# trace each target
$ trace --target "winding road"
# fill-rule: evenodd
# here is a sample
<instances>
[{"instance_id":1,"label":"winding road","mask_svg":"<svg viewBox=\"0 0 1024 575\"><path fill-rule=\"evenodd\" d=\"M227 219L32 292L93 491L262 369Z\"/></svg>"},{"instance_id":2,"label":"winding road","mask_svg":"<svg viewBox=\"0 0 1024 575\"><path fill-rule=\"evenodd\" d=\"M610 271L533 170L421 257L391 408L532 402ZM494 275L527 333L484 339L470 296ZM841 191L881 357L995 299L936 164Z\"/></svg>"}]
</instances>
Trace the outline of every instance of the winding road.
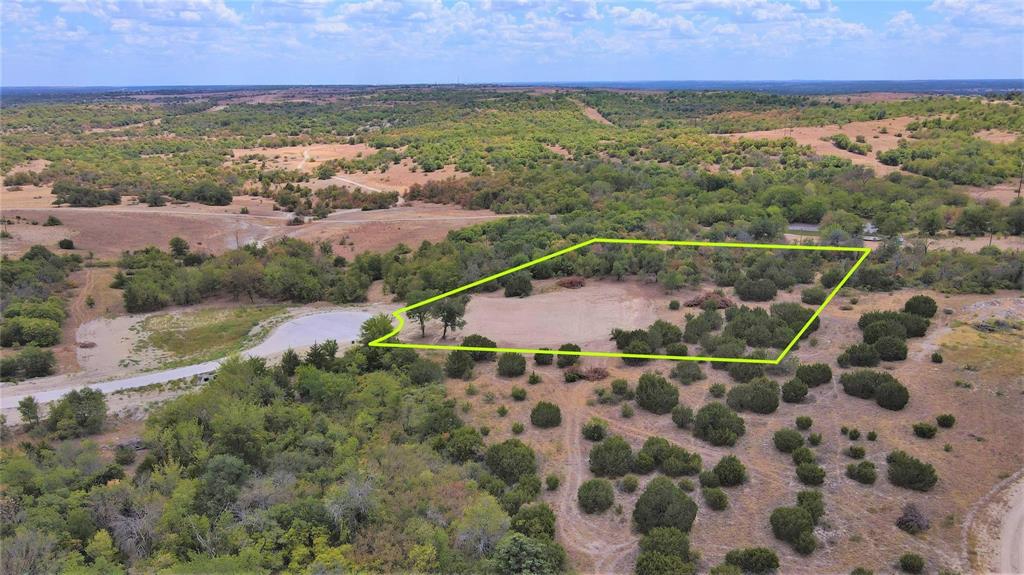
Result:
<instances>
[{"instance_id":1,"label":"winding road","mask_svg":"<svg viewBox=\"0 0 1024 575\"><path fill-rule=\"evenodd\" d=\"M117 391L142 387L208 373L217 369L224 360L219 359L178 368L144 373L122 378L103 381L83 381L80 374L71 374L38 379L0 389L0 410L6 412L16 407L18 402L25 397L32 396L40 403L52 402L74 389L92 388L108 394ZM342 347L358 338L362 323L373 314L368 310L336 310L326 312L303 315L287 321L275 328L264 341L240 354L245 357L266 357L280 353L289 348L300 348L333 338Z\"/></svg>"}]
</instances>

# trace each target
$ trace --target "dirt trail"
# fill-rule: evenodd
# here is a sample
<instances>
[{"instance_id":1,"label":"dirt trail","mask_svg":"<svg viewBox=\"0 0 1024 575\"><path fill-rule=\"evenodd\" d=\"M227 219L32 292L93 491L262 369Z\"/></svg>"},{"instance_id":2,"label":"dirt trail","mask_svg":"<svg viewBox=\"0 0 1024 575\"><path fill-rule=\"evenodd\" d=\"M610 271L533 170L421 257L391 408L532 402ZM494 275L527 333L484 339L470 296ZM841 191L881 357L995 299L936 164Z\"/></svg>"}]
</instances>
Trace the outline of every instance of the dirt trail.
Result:
<instances>
[{"instance_id":1,"label":"dirt trail","mask_svg":"<svg viewBox=\"0 0 1024 575\"><path fill-rule=\"evenodd\" d=\"M580 107L586 117L599 123L610 126L614 126L614 124L606 118L596 109L578 100L573 99L571 100Z\"/></svg>"},{"instance_id":2,"label":"dirt trail","mask_svg":"<svg viewBox=\"0 0 1024 575\"><path fill-rule=\"evenodd\" d=\"M1010 506L1003 519L1001 538L1000 564L999 571L1005 573L1024 573L1024 483L1019 483L1015 488L1015 494Z\"/></svg>"}]
</instances>

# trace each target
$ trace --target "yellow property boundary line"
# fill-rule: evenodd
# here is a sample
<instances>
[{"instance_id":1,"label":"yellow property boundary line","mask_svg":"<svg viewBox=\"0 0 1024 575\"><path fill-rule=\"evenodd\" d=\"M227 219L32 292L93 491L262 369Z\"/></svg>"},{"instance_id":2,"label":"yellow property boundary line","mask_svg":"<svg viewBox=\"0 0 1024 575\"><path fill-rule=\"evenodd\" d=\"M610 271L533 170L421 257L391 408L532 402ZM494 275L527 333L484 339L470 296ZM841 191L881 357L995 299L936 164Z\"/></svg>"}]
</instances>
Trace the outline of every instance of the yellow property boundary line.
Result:
<instances>
[{"instance_id":1,"label":"yellow property boundary line","mask_svg":"<svg viewBox=\"0 0 1024 575\"><path fill-rule=\"evenodd\" d=\"M691 361L711 361L735 363L768 364L772 365L779 364L791 350L822 311L833 299L871 252L871 248L794 245L713 242L594 238L555 252L411 305L395 310L392 314L398 321L398 325L389 333L369 343L371 347L498 352L506 352L594 357L626 358ZM673 246L767 249L843 252L859 253L860 257L781 353L773 359L690 356L577 351L567 351L521 348L500 348L403 343L385 341L400 333L405 323L405 313L532 266L590 245L605 244L668 245Z\"/></svg>"}]
</instances>

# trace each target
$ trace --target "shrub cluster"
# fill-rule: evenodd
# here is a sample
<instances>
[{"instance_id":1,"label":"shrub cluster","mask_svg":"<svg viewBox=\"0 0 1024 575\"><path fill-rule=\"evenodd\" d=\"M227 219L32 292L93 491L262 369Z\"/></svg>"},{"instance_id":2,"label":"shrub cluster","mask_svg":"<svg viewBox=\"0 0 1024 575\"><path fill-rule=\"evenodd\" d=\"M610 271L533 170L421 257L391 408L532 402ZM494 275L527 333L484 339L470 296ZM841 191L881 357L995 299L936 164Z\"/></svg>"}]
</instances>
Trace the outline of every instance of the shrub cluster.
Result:
<instances>
[{"instance_id":1,"label":"shrub cluster","mask_svg":"<svg viewBox=\"0 0 1024 575\"><path fill-rule=\"evenodd\" d=\"M727 395L727 405L737 412L748 411L761 414L771 414L778 408L780 389L777 383L765 377L760 377L748 383L737 385L730 389Z\"/></svg>"},{"instance_id":2,"label":"shrub cluster","mask_svg":"<svg viewBox=\"0 0 1024 575\"><path fill-rule=\"evenodd\" d=\"M926 464L902 451L897 450L892 452L887 456L888 472L889 481L894 485L919 491L928 491L934 486L938 479L934 467L930 464Z\"/></svg>"},{"instance_id":3,"label":"shrub cluster","mask_svg":"<svg viewBox=\"0 0 1024 575\"><path fill-rule=\"evenodd\" d=\"M589 470L597 476L610 477L621 477L634 468L634 460L632 449L626 441L620 436L610 436L594 446L589 455Z\"/></svg>"},{"instance_id":4,"label":"shrub cluster","mask_svg":"<svg viewBox=\"0 0 1024 575\"><path fill-rule=\"evenodd\" d=\"M669 382L657 372L645 372L640 378L636 391L636 400L638 405L651 413L660 414L668 413L678 404L678 388Z\"/></svg>"},{"instance_id":5,"label":"shrub cluster","mask_svg":"<svg viewBox=\"0 0 1024 575\"><path fill-rule=\"evenodd\" d=\"M650 437L645 442L642 448L638 451L634 460L633 470L639 473L649 473L657 469L669 477L677 477L683 475L694 475L700 472L702 463L701 456L695 453L691 453L679 446L671 444L668 440L660 437Z\"/></svg>"},{"instance_id":6,"label":"shrub cluster","mask_svg":"<svg viewBox=\"0 0 1024 575\"><path fill-rule=\"evenodd\" d=\"M876 474L875 465L869 461L862 461L847 465L846 470L846 476L863 484L873 484L876 479Z\"/></svg>"},{"instance_id":7,"label":"shrub cluster","mask_svg":"<svg viewBox=\"0 0 1024 575\"><path fill-rule=\"evenodd\" d=\"M636 575L660 575L693 573L695 569L692 563L689 540L687 534L681 530L674 527L656 527L649 530L647 534L642 537L639 544L640 551L636 564L635 571Z\"/></svg>"},{"instance_id":8,"label":"shrub cluster","mask_svg":"<svg viewBox=\"0 0 1024 575\"><path fill-rule=\"evenodd\" d=\"M607 479L589 479L580 485L577 495L580 508L586 513L590 514L602 512L610 508L614 501L614 492L612 484Z\"/></svg>"},{"instance_id":9,"label":"shrub cluster","mask_svg":"<svg viewBox=\"0 0 1024 575\"><path fill-rule=\"evenodd\" d=\"M868 370L858 370L843 374L840 378L845 394L865 399L875 398L877 404L887 409L894 410L901 410L909 400L909 391L896 378L889 374L884 372Z\"/></svg>"},{"instance_id":10,"label":"shrub cluster","mask_svg":"<svg viewBox=\"0 0 1024 575\"><path fill-rule=\"evenodd\" d=\"M717 402L712 402L702 407L697 413L694 418L693 430L694 436L717 446L733 446L736 442L745 432L745 425L743 419L725 405Z\"/></svg>"},{"instance_id":11,"label":"shrub cluster","mask_svg":"<svg viewBox=\"0 0 1024 575\"><path fill-rule=\"evenodd\" d=\"M673 527L687 533L691 528L697 512L697 505L692 499L668 478L659 476L650 481L638 500L633 512L633 519L638 531L645 534L658 527Z\"/></svg>"},{"instance_id":12,"label":"shrub cluster","mask_svg":"<svg viewBox=\"0 0 1024 575\"><path fill-rule=\"evenodd\" d=\"M531 423L535 426L541 428L548 428L557 427L561 422L561 414L560 409L557 405L545 401L541 401L532 409L530 417Z\"/></svg>"},{"instance_id":13,"label":"shrub cluster","mask_svg":"<svg viewBox=\"0 0 1024 575\"><path fill-rule=\"evenodd\" d=\"M822 363L816 363L812 364L803 364L797 367L795 376L809 387L816 387L823 384L828 383L832 380L832 371L829 365Z\"/></svg>"}]
</instances>

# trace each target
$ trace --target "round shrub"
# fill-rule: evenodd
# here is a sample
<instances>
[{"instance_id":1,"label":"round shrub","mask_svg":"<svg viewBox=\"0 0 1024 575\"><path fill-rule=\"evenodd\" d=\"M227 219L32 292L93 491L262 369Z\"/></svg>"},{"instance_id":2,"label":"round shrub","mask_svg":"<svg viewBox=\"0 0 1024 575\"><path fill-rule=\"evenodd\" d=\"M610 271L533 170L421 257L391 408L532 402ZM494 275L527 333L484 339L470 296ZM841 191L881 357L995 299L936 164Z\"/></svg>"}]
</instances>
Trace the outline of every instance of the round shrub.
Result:
<instances>
[{"instance_id":1,"label":"round shrub","mask_svg":"<svg viewBox=\"0 0 1024 575\"><path fill-rule=\"evenodd\" d=\"M806 288L801 291L801 302L805 304L818 306L824 302L828 295L828 291L822 288L813 285L812 287Z\"/></svg>"},{"instance_id":2,"label":"round shrub","mask_svg":"<svg viewBox=\"0 0 1024 575\"><path fill-rule=\"evenodd\" d=\"M624 439L618 436L612 436L603 440L592 448L589 457L589 467L591 472L598 476L611 477L619 477L629 472L633 466L634 460L631 447Z\"/></svg>"},{"instance_id":3,"label":"round shrub","mask_svg":"<svg viewBox=\"0 0 1024 575\"><path fill-rule=\"evenodd\" d=\"M909 400L909 393L906 387L896 381L886 381L879 385L875 392L876 403L880 406L887 409L895 411L903 409Z\"/></svg>"},{"instance_id":4,"label":"round shrub","mask_svg":"<svg viewBox=\"0 0 1024 575\"><path fill-rule=\"evenodd\" d=\"M542 381L540 376L535 372L531 372L526 382L530 385L537 385Z\"/></svg>"},{"instance_id":5,"label":"round shrub","mask_svg":"<svg viewBox=\"0 0 1024 575\"><path fill-rule=\"evenodd\" d=\"M754 280L744 278L736 282L734 289L738 297L744 301L769 301L775 298L777 293L777 289L776 285L772 280L765 278Z\"/></svg>"},{"instance_id":6,"label":"round shrub","mask_svg":"<svg viewBox=\"0 0 1024 575\"><path fill-rule=\"evenodd\" d=\"M727 395L727 403L729 407L737 411L750 411L760 414L771 414L778 408L780 391L778 383L764 377L760 377L748 383L737 385L730 389Z\"/></svg>"},{"instance_id":7,"label":"round shrub","mask_svg":"<svg viewBox=\"0 0 1024 575\"><path fill-rule=\"evenodd\" d=\"M847 348L837 359L837 363L842 367L847 367L851 366L860 367L873 367L878 365L880 361L880 357L877 350L871 345L866 343L858 343Z\"/></svg>"},{"instance_id":8,"label":"round shrub","mask_svg":"<svg viewBox=\"0 0 1024 575\"><path fill-rule=\"evenodd\" d=\"M503 353L499 356L497 368L498 374L504 377L517 377L525 374L526 363L525 357L518 353L509 352Z\"/></svg>"},{"instance_id":9,"label":"round shrub","mask_svg":"<svg viewBox=\"0 0 1024 575\"><path fill-rule=\"evenodd\" d=\"M670 310L679 310L680 308L680 302L677 300L671 300L668 306Z\"/></svg>"},{"instance_id":10,"label":"round shrub","mask_svg":"<svg viewBox=\"0 0 1024 575\"><path fill-rule=\"evenodd\" d=\"M726 385L719 383L714 383L709 388L709 394L716 398L723 398L726 394Z\"/></svg>"},{"instance_id":11,"label":"round shrub","mask_svg":"<svg viewBox=\"0 0 1024 575\"><path fill-rule=\"evenodd\" d=\"M472 334L463 339L462 346L469 347L496 348L497 344L492 340L478 334ZM469 353L474 361L489 361L494 360L497 354L496 352L478 351L470 351Z\"/></svg>"},{"instance_id":12,"label":"round shrub","mask_svg":"<svg viewBox=\"0 0 1024 575\"><path fill-rule=\"evenodd\" d=\"M591 441L601 441L606 437L608 428L607 422L597 417L591 419L583 425L582 430L583 437Z\"/></svg>"},{"instance_id":13,"label":"round shrub","mask_svg":"<svg viewBox=\"0 0 1024 575\"><path fill-rule=\"evenodd\" d=\"M454 350L448 354L445 364L445 373L448 377L468 380L472 378L473 366L473 361L469 352L462 350Z\"/></svg>"},{"instance_id":14,"label":"round shrub","mask_svg":"<svg viewBox=\"0 0 1024 575\"><path fill-rule=\"evenodd\" d=\"M560 478L553 474L549 474L545 479L545 484L548 491L553 491L557 490L560 485Z\"/></svg>"},{"instance_id":15,"label":"round shrub","mask_svg":"<svg viewBox=\"0 0 1024 575\"><path fill-rule=\"evenodd\" d=\"M906 342L902 339L890 336L886 336L879 339L873 344L881 360L888 361L901 361L906 359L908 351Z\"/></svg>"},{"instance_id":16,"label":"round shrub","mask_svg":"<svg viewBox=\"0 0 1024 575\"><path fill-rule=\"evenodd\" d=\"M846 394L865 399L870 399L875 397L876 390L882 383L899 383L894 376L884 372L861 369L843 374L840 378L840 382Z\"/></svg>"},{"instance_id":17,"label":"round shrub","mask_svg":"<svg viewBox=\"0 0 1024 575\"><path fill-rule=\"evenodd\" d=\"M912 553L908 553L901 556L899 560L899 565L901 570L908 573L916 574L923 573L925 562L921 556Z\"/></svg>"},{"instance_id":18,"label":"round shrub","mask_svg":"<svg viewBox=\"0 0 1024 575\"><path fill-rule=\"evenodd\" d=\"M795 421L796 427L801 430L806 430L811 428L813 424L812 418L808 416L798 416Z\"/></svg>"},{"instance_id":19,"label":"round shrub","mask_svg":"<svg viewBox=\"0 0 1024 575\"><path fill-rule=\"evenodd\" d=\"M120 465L125 466L132 464L136 458L136 453L134 449L126 445L118 445L115 449L115 462Z\"/></svg>"},{"instance_id":20,"label":"round shrub","mask_svg":"<svg viewBox=\"0 0 1024 575\"><path fill-rule=\"evenodd\" d=\"M921 422L913 424L913 431L916 436L921 438L930 439L934 437L937 432L937 427L930 423L924 422Z\"/></svg>"},{"instance_id":21,"label":"round shrub","mask_svg":"<svg viewBox=\"0 0 1024 575\"><path fill-rule=\"evenodd\" d=\"M650 345L647 341L640 339L634 339L628 343L622 351L626 354L644 355L648 355L654 352ZM630 366L637 366L646 364L649 360L641 357L623 357L622 359L624 364Z\"/></svg>"},{"instance_id":22,"label":"round shrub","mask_svg":"<svg viewBox=\"0 0 1024 575\"><path fill-rule=\"evenodd\" d=\"M792 460L795 465L799 465L803 463L812 463L816 460L812 450L807 447L798 447L792 451Z\"/></svg>"},{"instance_id":23,"label":"round shrub","mask_svg":"<svg viewBox=\"0 0 1024 575\"><path fill-rule=\"evenodd\" d=\"M784 453L791 453L796 449L804 445L804 439L798 431L788 428L784 428L775 432L773 436L773 441L776 449Z\"/></svg>"},{"instance_id":24,"label":"round shrub","mask_svg":"<svg viewBox=\"0 0 1024 575\"><path fill-rule=\"evenodd\" d=\"M632 417L635 413L633 407L629 404L624 404L621 406L620 413L621 417L628 419Z\"/></svg>"},{"instance_id":25,"label":"round shrub","mask_svg":"<svg viewBox=\"0 0 1024 575\"><path fill-rule=\"evenodd\" d=\"M523 401L527 398L527 393L525 389L520 387L515 387L511 390L510 394L513 400L518 401Z\"/></svg>"},{"instance_id":26,"label":"round shrub","mask_svg":"<svg viewBox=\"0 0 1024 575\"><path fill-rule=\"evenodd\" d=\"M533 356L535 364L540 365L550 365L553 363L554 355L547 353L537 353ZM540 348L543 349L548 349L546 348Z\"/></svg>"},{"instance_id":27,"label":"round shrub","mask_svg":"<svg viewBox=\"0 0 1024 575\"><path fill-rule=\"evenodd\" d=\"M931 362L934 363L939 364L943 363L944 360L942 355L938 352L933 352L931 355Z\"/></svg>"},{"instance_id":28,"label":"round shrub","mask_svg":"<svg viewBox=\"0 0 1024 575\"><path fill-rule=\"evenodd\" d=\"M860 446L849 446L844 452L847 456L853 459L861 459L864 457L866 452L864 448Z\"/></svg>"},{"instance_id":29,"label":"round shrub","mask_svg":"<svg viewBox=\"0 0 1024 575\"><path fill-rule=\"evenodd\" d=\"M602 479L591 479L581 484L578 490L577 496L579 505L582 511L588 514L600 513L610 508L614 501L614 493L612 485L608 480Z\"/></svg>"},{"instance_id":30,"label":"round shrub","mask_svg":"<svg viewBox=\"0 0 1024 575\"><path fill-rule=\"evenodd\" d=\"M638 479L635 475L629 474L622 478L619 482L619 487L623 492L627 493L631 493L635 492L638 487L639 483Z\"/></svg>"},{"instance_id":31,"label":"round shrub","mask_svg":"<svg viewBox=\"0 0 1024 575\"><path fill-rule=\"evenodd\" d=\"M955 425L956 419L953 414L941 414L936 417L936 421L939 427L946 428L951 428Z\"/></svg>"},{"instance_id":32,"label":"round shrub","mask_svg":"<svg viewBox=\"0 0 1024 575\"><path fill-rule=\"evenodd\" d=\"M850 440L855 441L860 438L860 432L856 427L847 431L846 435Z\"/></svg>"},{"instance_id":33,"label":"round shrub","mask_svg":"<svg viewBox=\"0 0 1024 575\"><path fill-rule=\"evenodd\" d=\"M736 456L728 455L721 458L712 470L717 478L720 485L726 487L741 485L746 481L747 477L745 467Z\"/></svg>"},{"instance_id":34,"label":"round shrub","mask_svg":"<svg viewBox=\"0 0 1024 575\"><path fill-rule=\"evenodd\" d=\"M846 466L846 476L862 484L873 484L876 479L876 474L875 465L869 461L862 461L855 464L852 463Z\"/></svg>"},{"instance_id":35,"label":"round shrub","mask_svg":"<svg viewBox=\"0 0 1024 575\"><path fill-rule=\"evenodd\" d=\"M639 545L641 553L659 553L664 555L677 557L685 561L690 560L690 546L687 534L681 530L671 527L658 527L650 530L640 541Z\"/></svg>"},{"instance_id":36,"label":"round shrub","mask_svg":"<svg viewBox=\"0 0 1024 575\"><path fill-rule=\"evenodd\" d=\"M934 467L919 460L902 451L896 450L888 455L886 461L888 465L888 479L894 485L923 492L928 491L934 486L938 479Z\"/></svg>"},{"instance_id":37,"label":"round shrub","mask_svg":"<svg viewBox=\"0 0 1024 575\"><path fill-rule=\"evenodd\" d=\"M822 363L816 363L812 364L798 365L795 376L809 387L815 387L830 382L833 376L832 371L829 365Z\"/></svg>"},{"instance_id":38,"label":"round shrub","mask_svg":"<svg viewBox=\"0 0 1024 575\"><path fill-rule=\"evenodd\" d=\"M514 435L519 435L525 431L525 426L520 422L516 422L512 424L511 430Z\"/></svg>"},{"instance_id":39,"label":"round shrub","mask_svg":"<svg viewBox=\"0 0 1024 575\"><path fill-rule=\"evenodd\" d=\"M510 439L492 446L486 452L485 461L492 473L510 485L516 483L522 477L536 473L536 462L535 455L532 449L517 439Z\"/></svg>"},{"instance_id":40,"label":"round shrub","mask_svg":"<svg viewBox=\"0 0 1024 575\"><path fill-rule=\"evenodd\" d=\"M725 563L739 568L744 572L759 574L765 574L777 570L779 566L779 560L775 552L768 548L759 547L753 548L734 549L728 552L725 557Z\"/></svg>"},{"instance_id":41,"label":"round shrub","mask_svg":"<svg viewBox=\"0 0 1024 575\"><path fill-rule=\"evenodd\" d=\"M531 413L530 420L533 425L540 428L548 428L557 427L561 422L561 413L559 407L549 402L542 401L535 405Z\"/></svg>"},{"instance_id":42,"label":"round shrub","mask_svg":"<svg viewBox=\"0 0 1024 575\"><path fill-rule=\"evenodd\" d=\"M709 508L718 511L726 509L728 506L728 497L724 491L720 488L702 488L702 494L705 501Z\"/></svg>"},{"instance_id":43,"label":"round shrub","mask_svg":"<svg viewBox=\"0 0 1024 575\"><path fill-rule=\"evenodd\" d=\"M691 492L696 488L692 480L688 478L683 478L678 481L678 486L684 491Z\"/></svg>"},{"instance_id":44,"label":"round shrub","mask_svg":"<svg viewBox=\"0 0 1024 575\"><path fill-rule=\"evenodd\" d=\"M693 422L693 411L689 406L678 404L672 410L672 420L678 428L687 428L691 426Z\"/></svg>"},{"instance_id":45,"label":"round shrub","mask_svg":"<svg viewBox=\"0 0 1024 575\"><path fill-rule=\"evenodd\" d=\"M896 521L897 527L913 536L930 528L930 523L921 511L913 503L909 503L904 506L901 516Z\"/></svg>"},{"instance_id":46,"label":"round shrub","mask_svg":"<svg viewBox=\"0 0 1024 575\"><path fill-rule=\"evenodd\" d=\"M873 431L869 431L866 436L869 442L870 441L876 441L877 437L877 432Z\"/></svg>"},{"instance_id":47,"label":"round shrub","mask_svg":"<svg viewBox=\"0 0 1024 575\"><path fill-rule=\"evenodd\" d=\"M688 563L678 557L656 552L641 552L637 557L634 571L635 575L662 575L691 574L694 572L692 564Z\"/></svg>"},{"instance_id":48,"label":"round shrub","mask_svg":"<svg viewBox=\"0 0 1024 575\"><path fill-rule=\"evenodd\" d=\"M903 311L924 318L933 318L937 310L937 303L933 298L923 295L915 295L908 299L904 306Z\"/></svg>"},{"instance_id":49,"label":"round shrub","mask_svg":"<svg viewBox=\"0 0 1024 575\"><path fill-rule=\"evenodd\" d=\"M75 246L73 240L65 238L58 241L58 248L66 250L73 250Z\"/></svg>"},{"instance_id":50,"label":"round shrub","mask_svg":"<svg viewBox=\"0 0 1024 575\"><path fill-rule=\"evenodd\" d=\"M674 527L687 533L691 528L697 512L697 505L693 500L669 479L665 477L657 477L650 481L638 500L633 512L633 519L637 529L641 533L646 533L655 527Z\"/></svg>"},{"instance_id":51,"label":"round shrub","mask_svg":"<svg viewBox=\"0 0 1024 575\"><path fill-rule=\"evenodd\" d=\"M742 418L722 403L712 402L702 407L696 414L694 418L693 430L694 436L717 446L733 446L739 437L745 434L745 425Z\"/></svg>"},{"instance_id":52,"label":"round shrub","mask_svg":"<svg viewBox=\"0 0 1024 575\"><path fill-rule=\"evenodd\" d=\"M775 509L770 516L770 523L773 534L776 538L789 543L794 543L802 532L811 532L814 525L810 513L806 510L800 507L781 507Z\"/></svg>"},{"instance_id":53,"label":"round shrub","mask_svg":"<svg viewBox=\"0 0 1024 575\"><path fill-rule=\"evenodd\" d=\"M819 466L813 463L804 463L797 466L796 471L798 477L803 484L814 486L820 485L824 482L825 474L825 470Z\"/></svg>"},{"instance_id":54,"label":"round shrub","mask_svg":"<svg viewBox=\"0 0 1024 575\"><path fill-rule=\"evenodd\" d=\"M873 344L880 339L884 337L895 337L899 339L906 339L906 329L902 323L893 319L884 319L870 324L865 327L863 331L863 341L869 344Z\"/></svg>"},{"instance_id":55,"label":"round shrub","mask_svg":"<svg viewBox=\"0 0 1024 575\"><path fill-rule=\"evenodd\" d=\"M795 551L802 555L809 555L817 548L817 541L812 531L805 531L800 534L792 544Z\"/></svg>"},{"instance_id":56,"label":"round shrub","mask_svg":"<svg viewBox=\"0 0 1024 575\"><path fill-rule=\"evenodd\" d=\"M580 356L572 355L558 355L556 363L558 368L564 368L576 364ZM568 343L560 346L558 351L581 351L581 348L577 344Z\"/></svg>"},{"instance_id":57,"label":"round shrub","mask_svg":"<svg viewBox=\"0 0 1024 575\"><path fill-rule=\"evenodd\" d=\"M817 446L822 442L822 437L820 433L811 433L808 437L808 444L811 446Z\"/></svg>"},{"instance_id":58,"label":"round shrub","mask_svg":"<svg viewBox=\"0 0 1024 575\"><path fill-rule=\"evenodd\" d=\"M707 488L720 487L720 481L717 475L711 470L706 470L699 473L698 479L701 486Z\"/></svg>"},{"instance_id":59,"label":"round shrub","mask_svg":"<svg viewBox=\"0 0 1024 575\"><path fill-rule=\"evenodd\" d=\"M646 372L641 376L636 389L636 400L639 406L652 413L659 414L669 413L678 403L678 388L669 382L657 372Z\"/></svg>"},{"instance_id":60,"label":"round shrub","mask_svg":"<svg viewBox=\"0 0 1024 575\"><path fill-rule=\"evenodd\" d=\"M683 385L689 385L697 381L705 379L705 376L698 363L693 361L679 361L673 368L670 373L671 377ZM668 350L667 351L669 355L678 355ZM679 355L685 355L685 352Z\"/></svg>"},{"instance_id":61,"label":"round shrub","mask_svg":"<svg viewBox=\"0 0 1024 575\"><path fill-rule=\"evenodd\" d=\"M806 396L808 392L808 386L799 379L794 378L785 383L781 388L783 401L790 403L800 403Z\"/></svg>"}]
</instances>

